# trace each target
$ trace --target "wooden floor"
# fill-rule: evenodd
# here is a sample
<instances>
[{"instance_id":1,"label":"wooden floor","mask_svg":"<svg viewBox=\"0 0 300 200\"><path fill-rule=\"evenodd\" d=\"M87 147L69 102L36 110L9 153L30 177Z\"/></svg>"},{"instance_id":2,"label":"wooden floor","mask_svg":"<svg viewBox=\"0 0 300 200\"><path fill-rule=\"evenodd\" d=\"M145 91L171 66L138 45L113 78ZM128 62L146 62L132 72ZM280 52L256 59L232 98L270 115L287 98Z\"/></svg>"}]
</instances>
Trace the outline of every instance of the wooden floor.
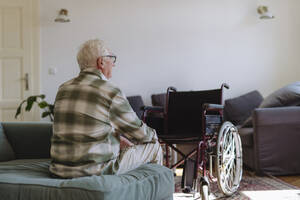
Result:
<instances>
[{"instance_id":1,"label":"wooden floor","mask_svg":"<svg viewBox=\"0 0 300 200\"><path fill-rule=\"evenodd\" d=\"M283 181L295 186L299 187L300 189L300 176L275 176L278 178Z\"/></svg>"}]
</instances>

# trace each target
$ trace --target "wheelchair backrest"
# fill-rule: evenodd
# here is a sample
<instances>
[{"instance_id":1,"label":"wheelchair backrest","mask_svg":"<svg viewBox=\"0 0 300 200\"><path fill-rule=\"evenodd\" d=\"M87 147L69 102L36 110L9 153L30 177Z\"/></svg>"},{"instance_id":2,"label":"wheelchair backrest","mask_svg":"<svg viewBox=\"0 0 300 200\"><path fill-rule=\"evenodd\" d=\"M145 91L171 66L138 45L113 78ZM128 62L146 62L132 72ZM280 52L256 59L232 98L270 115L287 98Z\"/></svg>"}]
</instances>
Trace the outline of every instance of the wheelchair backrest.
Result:
<instances>
[{"instance_id":1,"label":"wheelchair backrest","mask_svg":"<svg viewBox=\"0 0 300 200\"><path fill-rule=\"evenodd\" d=\"M222 89L214 89L216 90L193 91L181 91L177 92L173 91L169 92L167 99L167 107L165 115L166 115L165 126L165 134L174 135L172 136L184 134L190 136L201 136L202 130L202 120L203 116L202 115L203 109L202 107L204 103L222 104Z\"/></svg>"}]
</instances>

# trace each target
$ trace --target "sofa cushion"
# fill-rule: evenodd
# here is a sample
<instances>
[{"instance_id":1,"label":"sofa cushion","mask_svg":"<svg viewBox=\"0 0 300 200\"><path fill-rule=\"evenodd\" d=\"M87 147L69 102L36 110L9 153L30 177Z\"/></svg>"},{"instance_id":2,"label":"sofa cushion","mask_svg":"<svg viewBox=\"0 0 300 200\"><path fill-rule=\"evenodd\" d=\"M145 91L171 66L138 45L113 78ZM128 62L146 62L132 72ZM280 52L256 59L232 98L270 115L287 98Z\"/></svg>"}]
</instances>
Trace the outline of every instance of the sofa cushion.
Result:
<instances>
[{"instance_id":1,"label":"sofa cushion","mask_svg":"<svg viewBox=\"0 0 300 200\"><path fill-rule=\"evenodd\" d=\"M2 125L9 142L13 148L15 155L17 159L36 158L50 158L50 150L52 131L52 123L46 122L3 122Z\"/></svg>"},{"instance_id":2,"label":"sofa cushion","mask_svg":"<svg viewBox=\"0 0 300 200\"><path fill-rule=\"evenodd\" d=\"M250 92L238 97L230 99L225 100L224 112L224 116L225 120L229 121L236 125L240 125L251 115L252 111L260 105L263 99L262 95L257 91L256 90L251 92Z\"/></svg>"},{"instance_id":3,"label":"sofa cushion","mask_svg":"<svg viewBox=\"0 0 300 200\"><path fill-rule=\"evenodd\" d=\"M131 105L132 108L136 113L139 118L142 119L143 111L141 108L144 106L144 103L141 96L137 95L139 96L131 96L127 97L128 100L130 105Z\"/></svg>"},{"instance_id":4,"label":"sofa cushion","mask_svg":"<svg viewBox=\"0 0 300 200\"><path fill-rule=\"evenodd\" d=\"M48 167L49 169L50 160L42 159L28 159L24 160L17 160L0 163L0 189L1 199L10 200L24 200L28 199L33 200L48 200L52 199L59 200L66 200L70 199L75 200L110 200L117 199L119 200L138 199L159 200L172 199L172 195L174 190L174 179L172 170L156 164L145 164L136 169L121 175L110 175L92 176L68 179L59 179L50 177Z\"/></svg>"},{"instance_id":5,"label":"sofa cushion","mask_svg":"<svg viewBox=\"0 0 300 200\"><path fill-rule=\"evenodd\" d=\"M5 134L2 126L0 122L0 162L2 161L6 161L13 160L15 159L15 155L13 150L10 144L7 139L6 135Z\"/></svg>"},{"instance_id":6,"label":"sofa cushion","mask_svg":"<svg viewBox=\"0 0 300 200\"><path fill-rule=\"evenodd\" d=\"M268 96L263 100L259 106L259 108L281 107L290 106L300 106L300 81L293 83L286 86L277 90ZM242 126L245 127L253 127L252 120L252 115L246 119Z\"/></svg>"},{"instance_id":7,"label":"sofa cushion","mask_svg":"<svg viewBox=\"0 0 300 200\"><path fill-rule=\"evenodd\" d=\"M166 101L166 93L162 93L158 94L155 94L151 95L151 99L153 107L154 106L160 106L165 107Z\"/></svg>"},{"instance_id":8,"label":"sofa cushion","mask_svg":"<svg viewBox=\"0 0 300 200\"><path fill-rule=\"evenodd\" d=\"M299 106L300 104L300 81L298 81L290 84L284 87L277 90L265 98L264 100L259 107L262 108L276 107L291 106Z\"/></svg>"}]
</instances>

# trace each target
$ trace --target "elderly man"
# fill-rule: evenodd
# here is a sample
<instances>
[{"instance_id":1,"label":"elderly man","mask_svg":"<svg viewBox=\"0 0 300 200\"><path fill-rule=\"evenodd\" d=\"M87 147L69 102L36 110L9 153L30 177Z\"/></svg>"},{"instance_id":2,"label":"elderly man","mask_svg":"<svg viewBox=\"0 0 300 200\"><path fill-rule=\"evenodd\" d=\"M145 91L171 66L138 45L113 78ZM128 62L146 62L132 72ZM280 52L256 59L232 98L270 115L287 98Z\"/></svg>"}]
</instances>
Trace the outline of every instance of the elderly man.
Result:
<instances>
[{"instance_id":1,"label":"elderly man","mask_svg":"<svg viewBox=\"0 0 300 200\"><path fill-rule=\"evenodd\" d=\"M64 178L69 178L93 175L108 174L121 174L137 167L145 163L155 163L162 164L162 151L160 145L157 140L156 132L141 121L136 115L129 104L125 96L120 89L109 82L108 80L112 75L112 69L115 65L116 57L106 48L100 39L86 41L81 47L78 53L77 58L80 68L80 72L79 76L62 84L59 88L55 101L53 132L51 150L52 162L50 166L50 172L54 175ZM124 135L129 141L123 137L120 135Z\"/></svg>"}]
</instances>

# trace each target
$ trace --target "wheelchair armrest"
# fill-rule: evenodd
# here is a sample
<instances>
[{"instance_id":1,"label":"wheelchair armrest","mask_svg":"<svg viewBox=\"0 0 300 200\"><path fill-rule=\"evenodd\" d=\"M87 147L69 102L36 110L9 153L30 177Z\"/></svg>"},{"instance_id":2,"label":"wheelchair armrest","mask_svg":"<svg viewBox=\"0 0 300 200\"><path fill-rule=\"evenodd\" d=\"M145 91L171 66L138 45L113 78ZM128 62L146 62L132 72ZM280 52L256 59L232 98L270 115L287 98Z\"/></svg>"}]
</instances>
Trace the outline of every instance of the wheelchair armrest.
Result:
<instances>
[{"instance_id":1,"label":"wheelchair armrest","mask_svg":"<svg viewBox=\"0 0 300 200\"><path fill-rule=\"evenodd\" d=\"M164 108L160 106L145 106L141 107L141 110L143 110L143 119L144 121L147 116L148 118L148 114L153 113L163 114L164 112Z\"/></svg>"},{"instance_id":2,"label":"wheelchair armrest","mask_svg":"<svg viewBox=\"0 0 300 200\"><path fill-rule=\"evenodd\" d=\"M141 108L143 111L152 112L163 112L164 110L164 108L160 106L144 106Z\"/></svg>"},{"instance_id":3,"label":"wheelchair armrest","mask_svg":"<svg viewBox=\"0 0 300 200\"><path fill-rule=\"evenodd\" d=\"M223 110L224 106L220 104L214 104L204 103L203 106L203 110L208 111L218 111Z\"/></svg>"},{"instance_id":4,"label":"wheelchair armrest","mask_svg":"<svg viewBox=\"0 0 300 200\"><path fill-rule=\"evenodd\" d=\"M143 106L141 109L144 111L143 116L143 121L150 127L155 129L157 134L159 135L163 134L164 128L164 119L163 115L164 111L164 108L159 106Z\"/></svg>"}]
</instances>

